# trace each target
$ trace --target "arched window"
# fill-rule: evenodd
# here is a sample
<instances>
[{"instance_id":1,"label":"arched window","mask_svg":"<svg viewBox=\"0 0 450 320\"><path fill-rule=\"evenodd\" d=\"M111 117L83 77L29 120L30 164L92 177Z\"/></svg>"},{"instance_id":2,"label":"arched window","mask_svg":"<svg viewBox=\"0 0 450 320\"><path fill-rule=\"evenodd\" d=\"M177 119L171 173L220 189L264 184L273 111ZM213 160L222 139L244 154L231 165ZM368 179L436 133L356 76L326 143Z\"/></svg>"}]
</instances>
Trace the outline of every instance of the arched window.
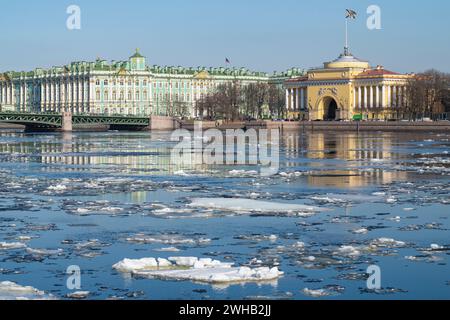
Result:
<instances>
[{"instance_id":1,"label":"arched window","mask_svg":"<svg viewBox=\"0 0 450 320\"><path fill-rule=\"evenodd\" d=\"M120 93L120 100L124 100L124 93L122 90Z\"/></svg>"},{"instance_id":2,"label":"arched window","mask_svg":"<svg viewBox=\"0 0 450 320\"><path fill-rule=\"evenodd\" d=\"M115 100L113 101L117 100L117 98L116 91L113 91L112 96L112 100Z\"/></svg>"},{"instance_id":3,"label":"arched window","mask_svg":"<svg viewBox=\"0 0 450 320\"><path fill-rule=\"evenodd\" d=\"M143 100L146 101L148 100L148 95L146 90L144 90L143 95Z\"/></svg>"},{"instance_id":4,"label":"arched window","mask_svg":"<svg viewBox=\"0 0 450 320\"><path fill-rule=\"evenodd\" d=\"M100 92L98 89L96 92L96 100L99 101L100 101Z\"/></svg>"},{"instance_id":5,"label":"arched window","mask_svg":"<svg viewBox=\"0 0 450 320\"><path fill-rule=\"evenodd\" d=\"M104 92L104 98L103 96L104 100L104 101L108 101L109 99L108 95L108 91L106 89Z\"/></svg>"},{"instance_id":6,"label":"arched window","mask_svg":"<svg viewBox=\"0 0 450 320\"><path fill-rule=\"evenodd\" d=\"M107 86L108 84L108 80L106 80L108 79L104 80L104 85Z\"/></svg>"},{"instance_id":7,"label":"arched window","mask_svg":"<svg viewBox=\"0 0 450 320\"><path fill-rule=\"evenodd\" d=\"M136 91L135 96L136 101L139 101L140 99L140 92L138 91Z\"/></svg>"},{"instance_id":8,"label":"arched window","mask_svg":"<svg viewBox=\"0 0 450 320\"><path fill-rule=\"evenodd\" d=\"M130 90L128 93L128 100L132 100L132 93Z\"/></svg>"}]
</instances>

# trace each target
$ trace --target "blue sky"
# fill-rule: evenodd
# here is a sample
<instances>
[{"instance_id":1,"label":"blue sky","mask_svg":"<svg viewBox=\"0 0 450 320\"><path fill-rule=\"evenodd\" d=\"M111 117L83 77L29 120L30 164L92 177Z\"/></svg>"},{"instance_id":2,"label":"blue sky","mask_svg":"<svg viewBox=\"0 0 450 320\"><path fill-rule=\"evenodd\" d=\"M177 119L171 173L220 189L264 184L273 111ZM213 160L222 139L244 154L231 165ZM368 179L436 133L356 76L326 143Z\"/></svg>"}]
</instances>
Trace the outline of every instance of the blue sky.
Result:
<instances>
[{"instance_id":1,"label":"blue sky","mask_svg":"<svg viewBox=\"0 0 450 320\"><path fill-rule=\"evenodd\" d=\"M416 72L431 68L450 72L450 43L448 34L450 30L450 0L417 1L413 0L317 0L313 1L299 0L96 0L18 0L10 1L2 0L0 15L0 71L13 70L31 70L37 67L46 67L65 64L71 61L92 60L99 56L107 60L123 60L130 56L137 46L149 60L149 64L193 66L223 66L225 57L230 57L234 66L269 72L285 70L291 67L311 68L337 57L344 47L344 8L352 8L359 12L359 18L350 26L351 50L356 56L369 61L374 65L380 64L389 69L401 72ZM366 9L371 3L381 7L382 29L370 31L366 26ZM81 7L81 30L69 31L66 27L66 9L71 3Z\"/></svg>"}]
</instances>

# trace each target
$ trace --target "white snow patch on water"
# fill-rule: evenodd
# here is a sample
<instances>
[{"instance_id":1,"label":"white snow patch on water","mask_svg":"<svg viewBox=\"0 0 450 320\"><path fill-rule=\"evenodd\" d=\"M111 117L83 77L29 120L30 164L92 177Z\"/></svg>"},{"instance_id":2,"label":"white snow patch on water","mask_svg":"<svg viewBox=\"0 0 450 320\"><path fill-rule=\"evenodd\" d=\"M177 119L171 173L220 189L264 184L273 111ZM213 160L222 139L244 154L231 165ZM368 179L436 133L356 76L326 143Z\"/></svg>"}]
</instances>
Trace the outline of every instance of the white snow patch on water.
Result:
<instances>
[{"instance_id":1,"label":"white snow patch on water","mask_svg":"<svg viewBox=\"0 0 450 320\"><path fill-rule=\"evenodd\" d=\"M205 238L199 238L197 239L193 238L189 238L178 235L162 234L164 235L153 235L137 234L134 236L130 237L125 240L132 243L145 244L150 244L155 243L173 245L179 244L192 245L198 245L207 243L211 242L211 239Z\"/></svg>"},{"instance_id":2,"label":"white snow patch on water","mask_svg":"<svg viewBox=\"0 0 450 320\"><path fill-rule=\"evenodd\" d=\"M315 290L306 288L305 287L302 291L303 294L310 297L316 298L329 296L332 294L324 289L319 289Z\"/></svg>"},{"instance_id":3,"label":"white snow patch on water","mask_svg":"<svg viewBox=\"0 0 450 320\"><path fill-rule=\"evenodd\" d=\"M354 234L367 234L369 232L368 229L364 228L357 228L359 229L355 229L351 231Z\"/></svg>"},{"instance_id":4,"label":"white snow patch on water","mask_svg":"<svg viewBox=\"0 0 450 320\"><path fill-rule=\"evenodd\" d=\"M232 170L228 172L231 176L253 176L258 175L258 172L253 170L248 171L244 170Z\"/></svg>"},{"instance_id":5,"label":"white snow patch on water","mask_svg":"<svg viewBox=\"0 0 450 320\"><path fill-rule=\"evenodd\" d=\"M90 292L88 291L78 291L71 293L67 294L67 297L71 299L85 299L89 296Z\"/></svg>"},{"instance_id":6,"label":"white snow patch on water","mask_svg":"<svg viewBox=\"0 0 450 320\"><path fill-rule=\"evenodd\" d=\"M48 187L47 190L54 191L63 191L67 190L67 186L60 184L56 185L53 185Z\"/></svg>"},{"instance_id":7,"label":"white snow patch on water","mask_svg":"<svg viewBox=\"0 0 450 320\"><path fill-rule=\"evenodd\" d=\"M228 198L196 198L187 206L194 207L198 207L212 209L218 209L239 212L277 213L294 213L300 215L310 215L317 212L327 211L327 209L313 206L298 204L261 201L250 199Z\"/></svg>"},{"instance_id":8,"label":"white snow patch on water","mask_svg":"<svg viewBox=\"0 0 450 320\"><path fill-rule=\"evenodd\" d=\"M63 251L62 249L51 250L47 249L39 249L27 248L26 251L27 253L36 255L49 256L56 255L60 255L64 252Z\"/></svg>"},{"instance_id":9,"label":"white snow patch on water","mask_svg":"<svg viewBox=\"0 0 450 320\"><path fill-rule=\"evenodd\" d=\"M178 252L181 250L175 247L166 247L164 248L157 249L154 251L163 252Z\"/></svg>"},{"instance_id":10,"label":"white snow patch on water","mask_svg":"<svg viewBox=\"0 0 450 320\"><path fill-rule=\"evenodd\" d=\"M208 258L202 259L195 257L170 257L168 260L164 259L146 258L134 260L130 259L125 259L112 266L113 268L121 272L150 278L154 278L166 280L187 280L214 284L215 283L233 283L250 282L269 281L274 280L282 276L283 272L279 271L276 267L272 268L264 267L255 268L243 267L233 267L234 263L226 263Z\"/></svg>"},{"instance_id":11,"label":"white snow patch on water","mask_svg":"<svg viewBox=\"0 0 450 320\"><path fill-rule=\"evenodd\" d=\"M22 286L10 281L4 281L0 283L0 300L51 300L56 299L52 295L48 295L43 291L41 291L30 286Z\"/></svg>"},{"instance_id":12,"label":"white snow patch on water","mask_svg":"<svg viewBox=\"0 0 450 320\"><path fill-rule=\"evenodd\" d=\"M407 244L406 243L402 241L398 241L391 238L379 238L372 241L371 240L371 244L372 246L383 247L403 247Z\"/></svg>"},{"instance_id":13,"label":"white snow patch on water","mask_svg":"<svg viewBox=\"0 0 450 320\"><path fill-rule=\"evenodd\" d=\"M355 247L351 246L340 246L342 247L338 248L337 252L334 253L337 254L350 257L356 257L360 255L361 253L359 249Z\"/></svg>"},{"instance_id":14,"label":"white snow patch on water","mask_svg":"<svg viewBox=\"0 0 450 320\"><path fill-rule=\"evenodd\" d=\"M11 243L4 242L0 242L0 250L9 250L25 248L26 246L27 245L21 242L9 242Z\"/></svg>"}]
</instances>

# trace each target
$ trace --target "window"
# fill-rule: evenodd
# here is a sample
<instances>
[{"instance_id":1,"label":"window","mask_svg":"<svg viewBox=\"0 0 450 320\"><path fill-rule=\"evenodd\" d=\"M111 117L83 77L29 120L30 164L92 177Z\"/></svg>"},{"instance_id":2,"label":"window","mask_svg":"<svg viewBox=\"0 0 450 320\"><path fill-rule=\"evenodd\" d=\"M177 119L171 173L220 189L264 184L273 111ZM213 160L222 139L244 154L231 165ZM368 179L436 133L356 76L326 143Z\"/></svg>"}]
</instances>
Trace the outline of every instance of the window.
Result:
<instances>
[{"instance_id":1,"label":"window","mask_svg":"<svg viewBox=\"0 0 450 320\"><path fill-rule=\"evenodd\" d=\"M97 86L100 85L100 80L96 80L96 84Z\"/></svg>"},{"instance_id":2,"label":"window","mask_svg":"<svg viewBox=\"0 0 450 320\"><path fill-rule=\"evenodd\" d=\"M132 84L131 80L128 81L128 86L131 86Z\"/></svg>"},{"instance_id":3,"label":"window","mask_svg":"<svg viewBox=\"0 0 450 320\"><path fill-rule=\"evenodd\" d=\"M124 85L124 81L122 79L120 82L121 87L122 86Z\"/></svg>"},{"instance_id":4,"label":"window","mask_svg":"<svg viewBox=\"0 0 450 320\"><path fill-rule=\"evenodd\" d=\"M108 97L108 92L106 89L104 92L104 99L105 101L109 100Z\"/></svg>"},{"instance_id":5,"label":"window","mask_svg":"<svg viewBox=\"0 0 450 320\"><path fill-rule=\"evenodd\" d=\"M136 101L139 101L140 99L140 92L138 91L136 91L135 95Z\"/></svg>"},{"instance_id":6,"label":"window","mask_svg":"<svg viewBox=\"0 0 450 320\"><path fill-rule=\"evenodd\" d=\"M148 99L147 91L144 91L143 96L143 100L145 101L149 100Z\"/></svg>"},{"instance_id":7,"label":"window","mask_svg":"<svg viewBox=\"0 0 450 320\"><path fill-rule=\"evenodd\" d=\"M120 100L124 100L124 93L122 90L120 93Z\"/></svg>"},{"instance_id":8,"label":"window","mask_svg":"<svg viewBox=\"0 0 450 320\"><path fill-rule=\"evenodd\" d=\"M104 85L107 86L108 84L108 80L104 80Z\"/></svg>"},{"instance_id":9,"label":"window","mask_svg":"<svg viewBox=\"0 0 450 320\"><path fill-rule=\"evenodd\" d=\"M117 98L116 91L113 91L112 96L112 100L115 100L113 101L117 100Z\"/></svg>"},{"instance_id":10,"label":"window","mask_svg":"<svg viewBox=\"0 0 450 320\"><path fill-rule=\"evenodd\" d=\"M132 100L132 93L130 90L128 93L128 100Z\"/></svg>"},{"instance_id":11,"label":"window","mask_svg":"<svg viewBox=\"0 0 450 320\"><path fill-rule=\"evenodd\" d=\"M96 100L99 101L100 101L100 91L96 91Z\"/></svg>"},{"instance_id":12,"label":"window","mask_svg":"<svg viewBox=\"0 0 450 320\"><path fill-rule=\"evenodd\" d=\"M147 86L147 81L145 79L143 82L143 86Z\"/></svg>"}]
</instances>

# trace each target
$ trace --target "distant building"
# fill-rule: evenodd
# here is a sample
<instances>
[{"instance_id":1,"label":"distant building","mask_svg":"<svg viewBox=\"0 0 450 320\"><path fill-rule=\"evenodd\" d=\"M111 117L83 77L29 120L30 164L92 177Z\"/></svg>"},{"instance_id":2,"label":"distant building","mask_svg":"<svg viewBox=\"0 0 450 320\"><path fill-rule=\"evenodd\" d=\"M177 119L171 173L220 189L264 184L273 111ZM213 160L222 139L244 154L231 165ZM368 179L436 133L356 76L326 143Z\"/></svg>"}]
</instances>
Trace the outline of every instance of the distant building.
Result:
<instances>
[{"instance_id":1,"label":"distant building","mask_svg":"<svg viewBox=\"0 0 450 320\"><path fill-rule=\"evenodd\" d=\"M290 118L310 120L334 120L369 119L396 119L401 117L401 110L406 102L406 88L408 81L412 76L396 73L385 69L381 66L373 67L366 61L359 60L346 50L335 61L325 63L323 68L312 69L308 71L306 76L302 76L295 79L289 79L285 81L286 91L287 111Z\"/></svg>"},{"instance_id":2,"label":"distant building","mask_svg":"<svg viewBox=\"0 0 450 320\"><path fill-rule=\"evenodd\" d=\"M38 68L30 72L9 72L0 74L0 110L10 110L25 112L58 112L69 111L77 114L84 113L88 114L155 115L173 115L195 117L195 105L198 100L215 89L219 85L227 82L236 81L244 85L249 83L262 82L272 83L282 87L286 79L298 77L303 74L302 70L295 68L283 73L275 73L271 76L266 73L250 71L244 68L239 69L231 68L208 68L200 67L196 68L147 66L146 58L137 51L128 60L108 63L104 60L98 59L94 62L74 62L62 67L56 67L46 70Z\"/></svg>"}]
</instances>

